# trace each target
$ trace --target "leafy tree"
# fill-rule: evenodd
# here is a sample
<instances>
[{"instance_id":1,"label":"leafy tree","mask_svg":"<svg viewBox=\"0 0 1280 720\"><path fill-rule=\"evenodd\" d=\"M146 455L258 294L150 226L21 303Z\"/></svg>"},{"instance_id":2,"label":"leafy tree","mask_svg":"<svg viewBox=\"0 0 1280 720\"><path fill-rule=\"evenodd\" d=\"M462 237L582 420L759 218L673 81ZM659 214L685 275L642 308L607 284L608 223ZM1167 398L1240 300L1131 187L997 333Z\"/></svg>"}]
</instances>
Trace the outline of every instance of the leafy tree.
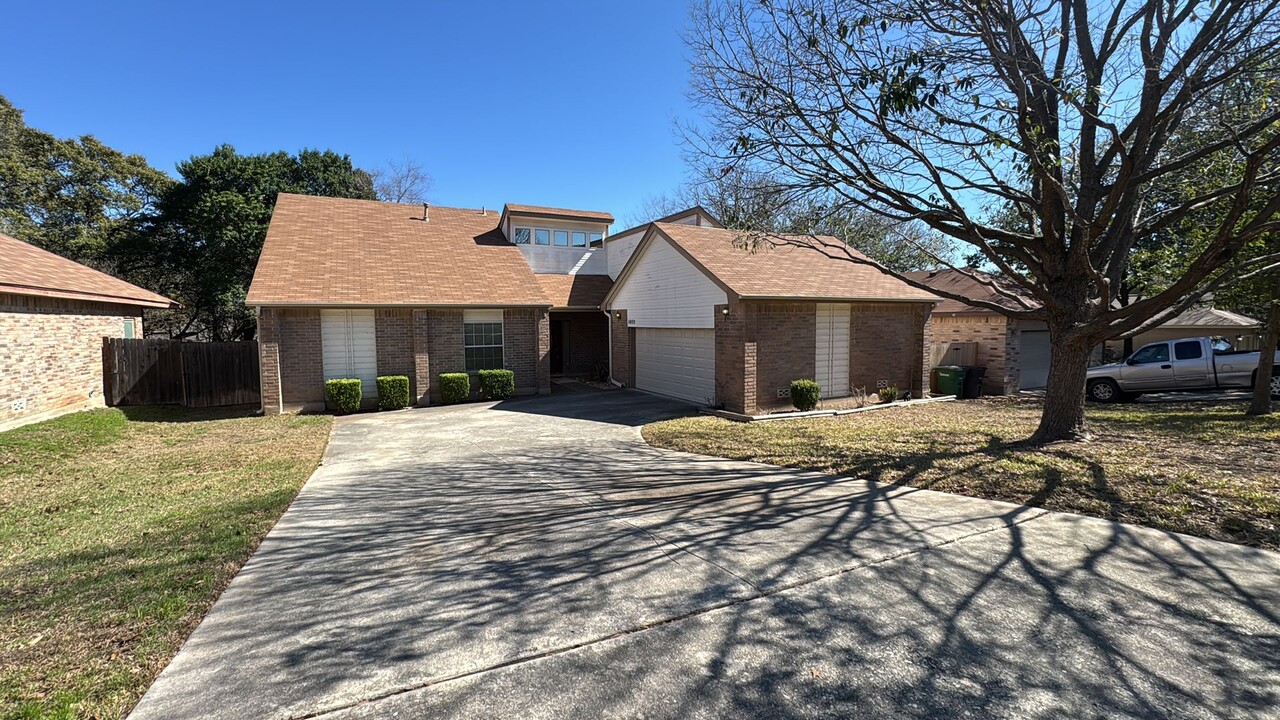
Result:
<instances>
[{"instance_id":1,"label":"leafy tree","mask_svg":"<svg viewBox=\"0 0 1280 720\"><path fill-rule=\"evenodd\" d=\"M132 234L143 231L152 220L157 200L173 183L171 178L150 166L142 156L122 154L89 135L63 139L25 125L22 112L0 95L0 231L76 261L110 271L115 269L112 248Z\"/></svg>"},{"instance_id":2,"label":"leafy tree","mask_svg":"<svg viewBox=\"0 0 1280 720\"><path fill-rule=\"evenodd\" d=\"M222 145L207 155L193 157L177 165L180 179L158 203L159 218L150 231L140 235L120 253L132 277L150 278L185 307L152 320L152 329L172 337L217 340L252 339L257 322L243 301L260 254L278 192L365 199L376 199L370 174L353 166L348 156L325 150L239 155L231 145Z\"/></svg>"},{"instance_id":3,"label":"leafy tree","mask_svg":"<svg viewBox=\"0 0 1280 720\"><path fill-rule=\"evenodd\" d=\"M1215 2L1008 0L977 3L959 0L723 0L697 9L691 31L694 95L707 114L707 128L689 133L693 147L708 168L765 173L791 192L820 191L847 204L894 220L919 222L972 248L1038 303L989 285L1021 310L948 292L934 292L1014 317L1047 322L1053 343L1044 409L1033 443L1087 437L1082 393L1090 351L1104 339L1145 329L1232 281L1277 263L1273 255L1242 255L1242 248L1280 227L1280 172L1275 155L1280 145L1280 107L1273 103L1256 117L1230 112L1232 87L1266 76L1280 53L1280 0L1222 0ZM1120 307L1116 303L1135 246L1216 202L1225 208L1187 264L1162 290ZM1210 162L1229 171L1195 195L1152 212L1146 193L1161 179ZM1219 129L1176 149L1169 142L1185 123L1202 118ZM860 263L841 248L810 242L816 250ZM1007 207L1021 220L1013 230L997 217Z\"/></svg>"}]
</instances>

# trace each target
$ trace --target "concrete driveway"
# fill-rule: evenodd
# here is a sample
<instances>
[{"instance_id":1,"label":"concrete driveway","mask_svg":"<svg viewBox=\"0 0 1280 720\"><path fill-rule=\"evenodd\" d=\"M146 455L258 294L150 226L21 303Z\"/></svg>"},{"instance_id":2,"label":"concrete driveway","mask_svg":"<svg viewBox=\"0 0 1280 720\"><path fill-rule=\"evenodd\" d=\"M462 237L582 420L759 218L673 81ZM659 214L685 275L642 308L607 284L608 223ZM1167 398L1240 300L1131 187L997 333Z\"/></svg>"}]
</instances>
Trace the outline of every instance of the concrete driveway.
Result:
<instances>
[{"instance_id":1,"label":"concrete driveway","mask_svg":"<svg viewBox=\"0 0 1280 720\"><path fill-rule=\"evenodd\" d=\"M685 409L639 393L617 390L339 419L324 464L132 714L136 718L500 718L1117 717L1278 717L1280 706L1280 555L1092 519L945 494L651 449L639 439L639 425Z\"/></svg>"}]
</instances>

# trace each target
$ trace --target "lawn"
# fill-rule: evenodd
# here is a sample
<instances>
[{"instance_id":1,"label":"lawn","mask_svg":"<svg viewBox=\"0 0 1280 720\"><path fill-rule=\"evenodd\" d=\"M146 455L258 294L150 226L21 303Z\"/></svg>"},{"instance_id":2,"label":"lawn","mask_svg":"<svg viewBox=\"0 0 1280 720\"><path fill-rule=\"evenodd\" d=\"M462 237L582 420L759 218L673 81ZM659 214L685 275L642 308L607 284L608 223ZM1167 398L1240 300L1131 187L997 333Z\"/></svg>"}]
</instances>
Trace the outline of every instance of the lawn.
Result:
<instances>
[{"instance_id":1,"label":"lawn","mask_svg":"<svg viewBox=\"0 0 1280 720\"><path fill-rule=\"evenodd\" d=\"M91 410L0 434L0 672L0 716L7 718L118 718L130 709L169 660L286 507L317 464L327 441L331 418L319 416L250 417L243 411L140 408Z\"/></svg>"},{"instance_id":2,"label":"lawn","mask_svg":"<svg viewBox=\"0 0 1280 720\"><path fill-rule=\"evenodd\" d=\"M1088 416L1096 441L1055 444L1042 449L1014 444L1033 432L1041 409L1034 400L993 398L974 401L936 403L836 417L743 424L709 416L683 418L645 426L643 437L655 446L715 456L838 473L885 482L1032 505L1272 549L1280 549L1280 416L1246 418L1241 403L1132 404L1088 407Z\"/></svg>"}]
</instances>

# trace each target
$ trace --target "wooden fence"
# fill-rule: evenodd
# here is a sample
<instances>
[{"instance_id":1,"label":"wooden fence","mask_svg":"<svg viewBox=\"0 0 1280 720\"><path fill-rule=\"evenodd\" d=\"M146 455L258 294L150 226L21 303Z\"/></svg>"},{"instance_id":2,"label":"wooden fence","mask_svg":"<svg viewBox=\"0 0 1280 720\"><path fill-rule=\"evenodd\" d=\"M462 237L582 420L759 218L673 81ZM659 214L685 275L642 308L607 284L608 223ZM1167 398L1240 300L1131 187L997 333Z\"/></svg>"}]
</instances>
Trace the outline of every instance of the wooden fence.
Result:
<instances>
[{"instance_id":1,"label":"wooden fence","mask_svg":"<svg viewBox=\"0 0 1280 720\"><path fill-rule=\"evenodd\" d=\"M104 338L103 352L105 401L110 406L131 405L179 404L188 407L208 407L260 403L259 356L257 342L184 342L175 340Z\"/></svg>"},{"instance_id":2,"label":"wooden fence","mask_svg":"<svg viewBox=\"0 0 1280 720\"><path fill-rule=\"evenodd\" d=\"M930 369L942 365L950 365L969 366L976 365L977 351L977 343L957 342L950 343L933 343L931 347Z\"/></svg>"}]
</instances>

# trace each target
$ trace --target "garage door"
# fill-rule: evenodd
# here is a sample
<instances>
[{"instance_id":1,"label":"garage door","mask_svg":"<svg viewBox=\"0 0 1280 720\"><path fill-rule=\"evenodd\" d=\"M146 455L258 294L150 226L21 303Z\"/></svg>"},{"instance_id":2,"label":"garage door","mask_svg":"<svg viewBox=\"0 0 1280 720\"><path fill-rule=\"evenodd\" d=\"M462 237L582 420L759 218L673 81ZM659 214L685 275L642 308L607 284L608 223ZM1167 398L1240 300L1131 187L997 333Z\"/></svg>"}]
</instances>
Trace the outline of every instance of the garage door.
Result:
<instances>
[{"instance_id":1,"label":"garage door","mask_svg":"<svg viewBox=\"0 0 1280 720\"><path fill-rule=\"evenodd\" d=\"M322 358L324 379L347 378L359 378L362 382L362 395L367 398L376 397L376 377L377 373L376 342L374 312L370 310L322 310Z\"/></svg>"},{"instance_id":2,"label":"garage door","mask_svg":"<svg viewBox=\"0 0 1280 720\"><path fill-rule=\"evenodd\" d=\"M1024 331L1020 333L1021 353L1020 358L1021 372L1020 389L1034 389L1046 387L1049 368L1050 348L1049 331Z\"/></svg>"},{"instance_id":3,"label":"garage door","mask_svg":"<svg viewBox=\"0 0 1280 720\"><path fill-rule=\"evenodd\" d=\"M702 404L710 404L714 398L714 329L636 328L636 388Z\"/></svg>"}]
</instances>

